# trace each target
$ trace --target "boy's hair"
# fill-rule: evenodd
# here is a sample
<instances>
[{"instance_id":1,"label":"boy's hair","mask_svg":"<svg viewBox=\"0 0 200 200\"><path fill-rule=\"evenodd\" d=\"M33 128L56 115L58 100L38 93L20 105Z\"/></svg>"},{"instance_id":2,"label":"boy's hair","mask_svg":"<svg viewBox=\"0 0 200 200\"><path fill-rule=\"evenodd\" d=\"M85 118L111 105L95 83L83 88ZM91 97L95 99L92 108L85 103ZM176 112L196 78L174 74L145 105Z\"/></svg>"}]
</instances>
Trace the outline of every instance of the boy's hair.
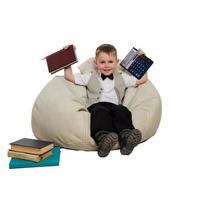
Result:
<instances>
[{"instance_id":1,"label":"boy's hair","mask_svg":"<svg viewBox=\"0 0 200 200\"><path fill-rule=\"evenodd\" d=\"M117 51L115 47L113 45L109 44L104 44L100 45L99 47L97 47L95 55L96 57L102 52L109 54L112 53L114 54L114 57L115 55L117 59Z\"/></svg>"}]
</instances>

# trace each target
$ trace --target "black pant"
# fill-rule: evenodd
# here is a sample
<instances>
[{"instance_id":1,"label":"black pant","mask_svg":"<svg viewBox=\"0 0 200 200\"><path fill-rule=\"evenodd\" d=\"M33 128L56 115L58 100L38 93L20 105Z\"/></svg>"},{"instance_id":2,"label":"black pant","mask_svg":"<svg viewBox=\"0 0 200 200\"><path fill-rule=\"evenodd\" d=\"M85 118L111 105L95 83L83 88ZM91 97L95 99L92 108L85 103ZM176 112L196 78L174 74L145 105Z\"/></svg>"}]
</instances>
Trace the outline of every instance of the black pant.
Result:
<instances>
[{"instance_id":1,"label":"black pant","mask_svg":"<svg viewBox=\"0 0 200 200\"><path fill-rule=\"evenodd\" d=\"M91 137L96 141L95 135L98 131L102 130L110 132L114 132L118 134L118 136L120 132L125 129L134 129L134 127L132 123L132 117L131 113L125 106L121 105L116 105L112 103L106 102L100 102L90 106L88 109L91 114Z\"/></svg>"}]
</instances>

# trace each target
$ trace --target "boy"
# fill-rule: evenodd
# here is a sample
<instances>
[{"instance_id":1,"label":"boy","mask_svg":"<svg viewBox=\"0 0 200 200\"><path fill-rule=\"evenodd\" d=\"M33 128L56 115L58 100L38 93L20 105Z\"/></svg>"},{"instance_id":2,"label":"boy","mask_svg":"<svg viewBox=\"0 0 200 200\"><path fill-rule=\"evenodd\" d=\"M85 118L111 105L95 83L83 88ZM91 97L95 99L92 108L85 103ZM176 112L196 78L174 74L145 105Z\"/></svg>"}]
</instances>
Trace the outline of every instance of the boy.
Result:
<instances>
[{"instance_id":1,"label":"boy","mask_svg":"<svg viewBox=\"0 0 200 200\"><path fill-rule=\"evenodd\" d=\"M116 68L118 63L117 54L115 47L109 44L103 44L96 49L96 53L94 61L96 68L92 73L88 74L73 74L70 66L64 70L64 75L65 79L72 82L76 84L83 85L87 87L87 91L88 103L87 101L88 110L91 114L91 136L97 144L98 148L98 155L101 157L106 157L110 152L114 145L119 141L121 155L129 155L133 151L134 147L140 143L142 136L140 131L134 128L132 121L131 113L125 106L121 105L125 93L125 89L130 86L137 86L146 82L147 81L147 77L146 73L139 81L136 78L125 73L117 72ZM143 53L140 49L137 54L142 55ZM67 48L67 46L63 48Z\"/></svg>"}]
</instances>

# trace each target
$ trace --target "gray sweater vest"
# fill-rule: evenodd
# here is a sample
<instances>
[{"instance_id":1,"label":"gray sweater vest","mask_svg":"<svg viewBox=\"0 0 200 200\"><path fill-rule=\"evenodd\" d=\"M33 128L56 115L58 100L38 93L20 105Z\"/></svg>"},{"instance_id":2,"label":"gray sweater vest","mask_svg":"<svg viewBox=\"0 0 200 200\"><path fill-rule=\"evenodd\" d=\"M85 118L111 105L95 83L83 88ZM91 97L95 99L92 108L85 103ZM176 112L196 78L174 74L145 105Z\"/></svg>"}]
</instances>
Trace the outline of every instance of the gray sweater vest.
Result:
<instances>
[{"instance_id":1,"label":"gray sweater vest","mask_svg":"<svg viewBox=\"0 0 200 200\"><path fill-rule=\"evenodd\" d=\"M95 103L98 103L99 101L102 89L100 85L100 83L98 79L98 73L97 71L93 71L91 76L88 82L87 87L87 92L88 98L87 107ZM121 75L121 72L115 72L113 73L114 77L115 85L115 89L118 99L118 103L121 104L124 96L125 90L126 89L125 84Z\"/></svg>"}]
</instances>

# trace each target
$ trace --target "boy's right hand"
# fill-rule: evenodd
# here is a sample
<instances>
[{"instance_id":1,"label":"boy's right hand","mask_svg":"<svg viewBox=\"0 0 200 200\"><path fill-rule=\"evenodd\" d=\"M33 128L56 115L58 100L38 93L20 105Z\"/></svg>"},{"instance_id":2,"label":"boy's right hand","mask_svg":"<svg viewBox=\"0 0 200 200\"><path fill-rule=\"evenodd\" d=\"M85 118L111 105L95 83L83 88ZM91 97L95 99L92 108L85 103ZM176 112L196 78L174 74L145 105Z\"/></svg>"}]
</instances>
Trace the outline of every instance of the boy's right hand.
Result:
<instances>
[{"instance_id":1,"label":"boy's right hand","mask_svg":"<svg viewBox=\"0 0 200 200\"><path fill-rule=\"evenodd\" d=\"M63 47L63 49L67 49L70 45L67 45Z\"/></svg>"}]
</instances>

